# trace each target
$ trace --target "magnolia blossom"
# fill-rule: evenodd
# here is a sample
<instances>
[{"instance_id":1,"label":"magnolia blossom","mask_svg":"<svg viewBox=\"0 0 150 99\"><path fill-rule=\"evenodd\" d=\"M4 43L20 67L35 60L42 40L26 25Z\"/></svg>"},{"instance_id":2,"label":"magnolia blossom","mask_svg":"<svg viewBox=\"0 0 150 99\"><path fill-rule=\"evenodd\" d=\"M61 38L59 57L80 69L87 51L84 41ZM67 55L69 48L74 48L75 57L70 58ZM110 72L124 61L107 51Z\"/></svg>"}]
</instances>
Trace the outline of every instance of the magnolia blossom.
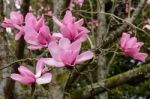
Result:
<instances>
[{"instance_id":1,"label":"magnolia blossom","mask_svg":"<svg viewBox=\"0 0 150 99\"><path fill-rule=\"evenodd\" d=\"M25 67L24 66L20 66L18 69L18 70L20 74L16 74L16 73L11 74L11 78L14 80L18 81L20 83L27 85L31 85L36 83L39 84L46 84L50 82L51 82L52 76L52 74L50 73L48 73L48 71L47 67L45 67L42 61L43 60L39 60L36 65L36 74L33 73Z\"/></svg>"},{"instance_id":2,"label":"magnolia blossom","mask_svg":"<svg viewBox=\"0 0 150 99\"><path fill-rule=\"evenodd\" d=\"M61 31L62 32L56 35L59 35L59 37L63 37L67 38L72 42L78 40L84 41L86 40L88 35L87 35L89 31L84 27L82 26L84 22L83 19L79 19L81 20L75 22L75 17L73 17L71 11L66 11L66 13L62 21L60 22L54 15L53 18L54 23L56 23L59 27L60 25Z\"/></svg>"},{"instance_id":3,"label":"magnolia blossom","mask_svg":"<svg viewBox=\"0 0 150 99\"><path fill-rule=\"evenodd\" d=\"M148 24L143 27L144 30L145 28L149 30L150 30L150 19L148 19Z\"/></svg>"},{"instance_id":4,"label":"magnolia blossom","mask_svg":"<svg viewBox=\"0 0 150 99\"><path fill-rule=\"evenodd\" d=\"M137 38L133 37L130 37L130 34L124 33L123 33L120 41L121 49L125 55L132 57L134 59L144 62L146 58L148 55L145 53L143 53L139 52L141 47L142 47L143 43L141 42L137 42Z\"/></svg>"},{"instance_id":5,"label":"magnolia blossom","mask_svg":"<svg viewBox=\"0 0 150 99\"><path fill-rule=\"evenodd\" d=\"M32 27L26 26L24 28L25 36L24 37L25 41L29 44L28 48L32 50L35 50L43 48L48 46L49 43L55 39L51 36L50 31L48 26L45 25L41 27L38 32Z\"/></svg>"},{"instance_id":6,"label":"magnolia blossom","mask_svg":"<svg viewBox=\"0 0 150 99\"><path fill-rule=\"evenodd\" d=\"M32 13L28 13L25 18L25 26L23 28L24 34L25 32L24 37L25 41L29 44L29 47L28 48L32 50L35 50L43 48L48 46L49 43L54 40L50 33L49 27L45 24L44 16L42 16L38 21L36 18Z\"/></svg>"},{"instance_id":7,"label":"magnolia blossom","mask_svg":"<svg viewBox=\"0 0 150 99\"><path fill-rule=\"evenodd\" d=\"M16 40L20 39L20 38L23 34L22 28L24 21L23 15L19 12L16 12L14 11L10 13L10 19L5 18L2 24L1 25L2 27L7 28L15 28L20 31L19 32L18 34L17 32L17 35L15 37Z\"/></svg>"},{"instance_id":8,"label":"magnolia blossom","mask_svg":"<svg viewBox=\"0 0 150 99\"><path fill-rule=\"evenodd\" d=\"M69 39L65 38L61 38L63 39L60 39L58 44L55 42L50 43L48 47L49 50L52 56L52 58L44 58L43 60L45 63L46 64L50 66L59 67L66 67L71 68L76 64L80 63L93 58L94 55L93 54L91 51L87 51L80 54L78 53L80 53L81 43L80 41L76 41L72 43L71 43Z\"/></svg>"},{"instance_id":9,"label":"magnolia blossom","mask_svg":"<svg viewBox=\"0 0 150 99\"><path fill-rule=\"evenodd\" d=\"M22 37L21 36L25 35L24 26L27 27L25 26L33 28L36 32L39 32L40 28L44 26L45 24L45 20L43 15L38 21L36 18L33 14L34 13L27 13L26 17L25 15L25 19L24 21L23 15L18 12L11 12L10 17L10 19L5 18L4 22L0 25L2 25L2 27L6 28L10 27L8 28L15 28L20 31L19 32L19 33L16 34L15 39L18 40Z\"/></svg>"}]
</instances>

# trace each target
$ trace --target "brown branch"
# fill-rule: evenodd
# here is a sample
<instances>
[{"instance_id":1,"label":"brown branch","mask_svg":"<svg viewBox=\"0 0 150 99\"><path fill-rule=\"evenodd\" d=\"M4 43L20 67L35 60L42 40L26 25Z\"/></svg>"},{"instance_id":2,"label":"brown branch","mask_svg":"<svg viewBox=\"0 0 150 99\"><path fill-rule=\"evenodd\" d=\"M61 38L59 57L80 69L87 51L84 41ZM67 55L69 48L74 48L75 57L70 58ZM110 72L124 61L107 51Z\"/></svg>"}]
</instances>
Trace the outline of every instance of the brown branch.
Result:
<instances>
[{"instance_id":1,"label":"brown branch","mask_svg":"<svg viewBox=\"0 0 150 99\"><path fill-rule=\"evenodd\" d=\"M109 36L105 39L103 41L103 45L100 47L105 48L110 44L112 44L112 42L114 42L117 38L121 36L122 32L124 32L127 28L129 25L130 24L125 23L116 30L111 32ZM142 9L146 3L147 0L140 0L139 4L138 5L132 15L130 19L128 19L126 20L130 23L133 23L139 15L142 10Z\"/></svg>"},{"instance_id":2,"label":"brown branch","mask_svg":"<svg viewBox=\"0 0 150 99\"><path fill-rule=\"evenodd\" d=\"M150 68L150 64L146 64L148 65L144 65L134 69L128 71L117 75L104 80L100 81L96 83L92 84L92 88L91 89L91 85L86 86L83 91L84 97L83 99L91 99L92 96L93 98L93 96L103 92L108 91L112 89L122 85L130 81L134 81L135 79L144 78L146 79L149 78Z\"/></svg>"},{"instance_id":3,"label":"brown branch","mask_svg":"<svg viewBox=\"0 0 150 99\"><path fill-rule=\"evenodd\" d=\"M4 86L5 99L16 99L16 97L14 97L14 91L15 85L15 81L11 80L13 79L8 78L7 81L5 88ZM23 37L20 37L22 38L18 41L17 42L16 52L16 56L18 59L22 59L24 55L24 52L25 42ZM23 14L24 18L25 16L29 10L30 0L23 0L23 2L21 8L21 13ZM20 64L15 64L13 67L11 72L14 73L14 72L18 72L17 69L19 65Z\"/></svg>"}]
</instances>

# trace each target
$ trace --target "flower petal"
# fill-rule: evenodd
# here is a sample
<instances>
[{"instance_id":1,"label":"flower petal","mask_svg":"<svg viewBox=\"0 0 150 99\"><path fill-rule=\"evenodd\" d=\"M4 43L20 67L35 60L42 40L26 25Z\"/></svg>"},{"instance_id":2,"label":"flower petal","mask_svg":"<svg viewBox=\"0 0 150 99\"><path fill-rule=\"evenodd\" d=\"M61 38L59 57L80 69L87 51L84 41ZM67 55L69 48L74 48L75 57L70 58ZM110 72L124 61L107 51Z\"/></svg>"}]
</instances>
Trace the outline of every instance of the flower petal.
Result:
<instances>
[{"instance_id":1,"label":"flower petal","mask_svg":"<svg viewBox=\"0 0 150 99\"><path fill-rule=\"evenodd\" d=\"M38 20L36 24L36 28L35 28L37 32L43 25L44 27L44 24L45 20L43 14L42 17Z\"/></svg>"},{"instance_id":2,"label":"flower petal","mask_svg":"<svg viewBox=\"0 0 150 99\"><path fill-rule=\"evenodd\" d=\"M44 68L44 64L43 59L39 59L37 62L36 67L36 77L40 77Z\"/></svg>"},{"instance_id":3,"label":"flower petal","mask_svg":"<svg viewBox=\"0 0 150 99\"><path fill-rule=\"evenodd\" d=\"M44 58L43 61L44 63L50 66L55 67L64 67L64 64L61 62L57 61L52 58Z\"/></svg>"},{"instance_id":4,"label":"flower petal","mask_svg":"<svg viewBox=\"0 0 150 99\"><path fill-rule=\"evenodd\" d=\"M18 74L11 74L11 76L10 76L12 79L17 81L23 84L28 85L29 83L29 85L35 82L35 79L29 76L30 77L26 76L24 77Z\"/></svg>"},{"instance_id":5,"label":"flower petal","mask_svg":"<svg viewBox=\"0 0 150 99\"><path fill-rule=\"evenodd\" d=\"M27 43L34 45L38 45L39 44L37 38L38 33L31 27L27 26L26 25L23 29L25 33L25 34L24 38Z\"/></svg>"},{"instance_id":6,"label":"flower petal","mask_svg":"<svg viewBox=\"0 0 150 99\"><path fill-rule=\"evenodd\" d=\"M56 42L51 42L48 46L48 48L53 58L58 61L61 61L60 56L60 54L62 50L58 45Z\"/></svg>"},{"instance_id":7,"label":"flower petal","mask_svg":"<svg viewBox=\"0 0 150 99\"><path fill-rule=\"evenodd\" d=\"M34 78L34 74L28 69L24 66L20 66L18 69L18 70L22 76L30 76Z\"/></svg>"},{"instance_id":8,"label":"flower petal","mask_svg":"<svg viewBox=\"0 0 150 99\"><path fill-rule=\"evenodd\" d=\"M34 13L27 13L27 15L25 17L25 25L32 26L30 27L35 27L37 21L36 18L33 14Z\"/></svg>"},{"instance_id":9,"label":"flower petal","mask_svg":"<svg viewBox=\"0 0 150 99\"><path fill-rule=\"evenodd\" d=\"M52 78L52 74L50 73L45 73L45 74L41 76L41 77L36 79L36 83L39 84L46 84L51 82Z\"/></svg>"},{"instance_id":10,"label":"flower petal","mask_svg":"<svg viewBox=\"0 0 150 99\"><path fill-rule=\"evenodd\" d=\"M69 39L65 38L63 38L59 40L59 46L64 49L67 49L69 47L70 43L71 43Z\"/></svg>"},{"instance_id":11,"label":"flower petal","mask_svg":"<svg viewBox=\"0 0 150 99\"><path fill-rule=\"evenodd\" d=\"M76 62L76 63L80 63L93 58L94 56L93 52L89 51L85 51L87 52L84 52L77 57Z\"/></svg>"},{"instance_id":12,"label":"flower petal","mask_svg":"<svg viewBox=\"0 0 150 99\"><path fill-rule=\"evenodd\" d=\"M144 53L140 53L140 52L136 54L133 56L133 58L143 62L145 62L145 60L148 56L148 54Z\"/></svg>"},{"instance_id":13,"label":"flower petal","mask_svg":"<svg viewBox=\"0 0 150 99\"><path fill-rule=\"evenodd\" d=\"M124 48L126 44L126 43L130 38L130 34L124 33L123 32L120 42L121 47Z\"/></svg>"},{"instance_id":14,"label":"flower petal","mask_svg":"<svg viewBox=\"0 0 150 99\"><path fill-rule=\"evenodd\" d=\"M39 50L43 48L44 47L46 46L38 45L30 45L29 47L28 45L28 49L33 50Z\"/></svg>"}]
</instances>

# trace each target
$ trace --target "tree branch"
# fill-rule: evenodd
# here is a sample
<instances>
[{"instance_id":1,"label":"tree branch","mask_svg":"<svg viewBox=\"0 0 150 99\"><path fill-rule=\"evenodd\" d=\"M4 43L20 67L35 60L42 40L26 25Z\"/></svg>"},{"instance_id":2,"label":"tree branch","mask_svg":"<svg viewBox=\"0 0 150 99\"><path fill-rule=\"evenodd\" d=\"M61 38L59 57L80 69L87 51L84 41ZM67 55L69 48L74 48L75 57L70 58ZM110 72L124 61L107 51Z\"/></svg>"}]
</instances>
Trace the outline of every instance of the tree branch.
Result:
<instances>
[{"instance_id":1,"label":"tree branch","mask_svg":"<svg viewBox=\"0 0 150 99\"><path fill-rule=\"evenodd\" d=\"M91 89L91 85L86 86L83 91L84 97L84 99L91 99L92 96L93 98L93 96L98 94L109 90L115 88L124 84L130 81L133 81L138 78L149 78L149 76L148 76L150 72L150 64L145 64L147 65L144 65L134 69L128 71L117 75L104 80L100 81L96 83L92 84L92 88Z\"/></svg>"}]
</instances>

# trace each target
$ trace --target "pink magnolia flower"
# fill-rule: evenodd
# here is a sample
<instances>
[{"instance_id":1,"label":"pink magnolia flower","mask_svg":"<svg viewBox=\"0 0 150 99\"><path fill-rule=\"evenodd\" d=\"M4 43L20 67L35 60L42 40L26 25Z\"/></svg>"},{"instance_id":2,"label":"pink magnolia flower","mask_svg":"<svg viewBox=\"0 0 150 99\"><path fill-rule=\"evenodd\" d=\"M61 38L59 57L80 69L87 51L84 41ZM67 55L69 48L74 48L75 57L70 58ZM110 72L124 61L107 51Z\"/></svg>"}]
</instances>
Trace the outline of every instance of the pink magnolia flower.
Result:
<instances>
[{"instance_id":1,"label":"pink magnolia flower","mask_svg":"<svg viewBox=\"0 0 150 99\"><path fill-rule=\"evenodd\" d=\"M145 53L143 53L139 52L141 47L142 47L143 43L141 42L137 42L137 38L133 37L130 37L130 34L124 33L123 33L120 41L121 49L125 55L132 57L134 59L144 62L146 58L148 55Z\"/></svg>"},{"instance_id":2,"label":"pink magnolia flower","mask_svg":"<svg viewBox=\"0 0 150 99\"><path fill-rule=\"evenodd\" d=\"M150 19L148 19L148 24L143 27L144 30L145 28L149 30L150 30Z\"/></svg>"},{"instance_id":3,"label":"pink magnolia flower","mask_svg":"<svg viewBox=\"0 0 150 99\"><path fill-rule=\"evenodd\" d=\"M52 58L45 58L43 59L44 63L50 66L59 67L66 67L71 68L76 64L80 63L93 58L94 55L93 54L91 51L87 51L80 54L78 53L80 53L81 43L79 40L72 43L71 43L69 39L65 38L61 38L63 39L60 39L58 44L55 42L50 43L48 47L49 50L52 56Z\"/></svg>"},{"instance_id":4,"label":"pink magnolia flower","mask_svg":"<svg viewBox=\"0 0 150 99\"><path fill-rule=\"evenodd\" d=\"M55 39L51 36L50 31L48 26L45 25L41 27L38 32L32 27L26 26L24 28L25 36L24 37L25 41L29 44L28 48L32 50L35 50L43 48L48 46L49 43Z\"/></svg>"},{"instance_id":5,"label":"pink magnolia flower","mask_svg":"<svg viewBox=\"0 0 150 99\"><path fill-rule=\"evenodd\" d=\"M44 24L45 26L45 22L44 17L43 15L38 21L36 18L33 14L34 13L29 13L31 12L27 13L27 15L25 17L25 23L24 21L25 25L26 26L22 26L20 30L21 30L16 36L16 40L19 40L21 36L25 35L26 33L26 31L24 31L24 27L29 27L33 28L37 33ZM28 34L28 33L27 32L27 34Z\"/></svg>"},{"instance_id":6,"label":"pink magnolia flower","mask_svg":"<svg viewBox=\"0 0 150 99\"><path fill-rule=\"evenodd\" d=\"M16 41L17 40L22 36L23 32L21 27L23 26L24 20L23 16L20 12L16 12L14 11L10 13L10 19L5 18L2 24L1 25L2 27L7 28L14 28L18 30L19 30L19 32L15 37Z\"/></svg>"},{"instance_id":7,"label":"pink magnolia flower","mask_svg":"<svg viewBox=\"0 0 150 99\"><path fill-rule=\"evenodd\" d=\"M39 60L36 65L36 74L33 73L25 67L24 66L20 66L18 69L18 70L20 74L16 74L16 73L11 74L11 78L14 80L18 81L20 83L27 85L31 85L36 83L39 84L46 84L50 82L51 82L52 76L52 74L47 72L49 71L48 70L44 65L42 61L43 60Z\"/></svg>"},{"instance_id":8,"label":"pink magnolia flower","mask_svg":"<svg viewBox=\"0 0 150 99\"><path fill-rule=\"evenodd\" d=\"M82 26L84 22L83 19L78 20L80 21L75 22L75 17L73 17L71 11L66 11L66 13L62 21L60 22L57 18L53 16L53 20L55 24L56 23L59 27L60 25L61 30L61 34L59 34L59 38L60 37L61 37L60 35L63 35L61 36L67 38L72 42L78 40L84 41L86 40L88 35L87 35L89 31L84 27Z\"/></svg>"}]
</instances>

